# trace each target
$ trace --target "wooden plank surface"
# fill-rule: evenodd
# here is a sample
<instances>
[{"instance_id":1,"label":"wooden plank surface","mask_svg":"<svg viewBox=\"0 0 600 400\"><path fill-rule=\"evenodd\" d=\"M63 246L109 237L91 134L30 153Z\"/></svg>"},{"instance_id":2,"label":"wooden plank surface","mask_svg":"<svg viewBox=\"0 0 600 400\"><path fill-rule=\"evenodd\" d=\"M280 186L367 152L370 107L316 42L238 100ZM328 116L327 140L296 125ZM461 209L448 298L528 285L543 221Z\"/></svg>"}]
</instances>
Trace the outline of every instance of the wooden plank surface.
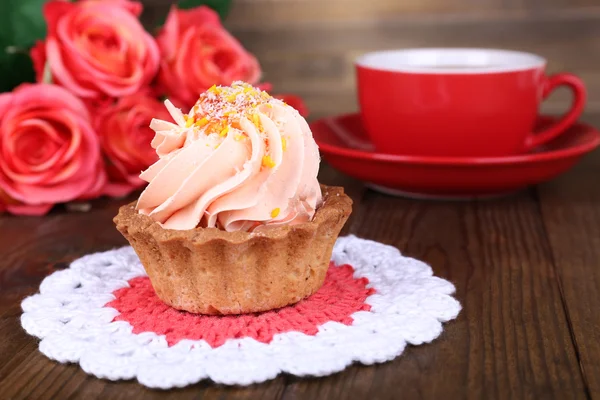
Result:
<instances>
[{"instance_id":1,"label":"wooden plank surface","mask_svg":"<svg viewBox=\"0 0 600 400\"><path fill-rule=\"evenodd\" d=\"M298 380L288 386L283 399L376 398L395 398L448 398L518 399L523 398L586 398L585 389L574 352L558 286L554 276L551 256L533 192L529 191L513 197L486 202L459 203L443 202L420 202L389 197L368 191L350 229L352 233L396 246L407 255L424 260L433 266L434 273L455 283L458 297L465 307L458 319L448 325L441 338L430 346L409 348L402 357L390 363L372 368L356 367L331 379L308 381Z\"/></svg>"},{"instance_id":2,"label":"wooden plank surface","mask_svg":"<svg viewBox=\"0 0 600 400\"><path fill-rule=\"evenodd\" d=\"M466 0L456 1L434 0L375 0L371 1L355 0L330 0L326 1L316 0L238 0L233 3L227 20L231 25L247 27L261 27L266 30L275 27L295 28L309 26L351 24L355 23L372 24L401 17L408 19L464 19L497 18L504 15L531 17L560 15L565 16L582 11L597 11L600 5L594 0L579 0L575 1L563 0ZM164 3L166 0L152 0L156 3Z\"/></svg>"},{"instance_id":3,"label":"wooden plank surface","mask_svg":"<svg viewBox=\"0 0 600 400\"><path fill-rule=\"evenodd\" d=\"M593 398L600 398L600 180L600 155L597 151L592 156L586 157L582 163L569 173L553 181L539 187L538 192L545 230L551 247L557 281L561 290L580 364L590 393ZM600 116L587 119L600 127Z\"/></svg>"},{"instance_id":4,"label":"wooden plank surface","mask_svg":"<svg viewBox=\"0 0 600 400\"><path fill-rule=\"evenodd\" d=\"M205 382L182 390L167 392L167 398L248 399L343 399L347 398L392 399L401 394L406 398L586 398L586 390L594 390L595 381L587 373L594 373L595 336L582 327L593 314L579 316L580 341L587 344L589 366L584 381L578 363L578 353L571 338L568 317L575 315L570 307L565 311L552 256L561 251L566 264L572 259L567 247L556 245L561 239L548 240L543 229L550 219L542 220L535 191L530 190L509 198L485 202L422 202L395 198L364 190L359 183L323 166L321 180L328 184L344 184L355 200L354 215L347 227L348 232L396 246L406 254L430 262L436 274L454 282L464 308L458 319L446 325L443 335L430 345L411 347L396 361L372 367L354 366L343 372L326 378L302 379L284 376L267 383L246 388L226 388ZM1 342L0 397L14 399L97 398L126 399L163 397L166 393L145 389L133 382L113 383L86 376L78 367L60 365L48 360L37 351L36 340L26 335L19 326L19 301L23 296L35 292L41 279L54 270L65 267L69 261L86 253L111 248L125 243L113 226L111 220L118 203L100 202L91 213L67 214L57 211L45 219L0 217L0 255L0 336L10 339ZM571 272L574 284L584 279L589 283L582 293L592 296L596 277L576 275L577 270ZM589 304L586 296L572 299L572 307L585 311ZM576 237L579 228L593 229L577 218L568 234ZM585 202L587 212L598 212L597 204ZM597 257L600 247L590 248L588 258Z\"/></svg>"}]
</instances>

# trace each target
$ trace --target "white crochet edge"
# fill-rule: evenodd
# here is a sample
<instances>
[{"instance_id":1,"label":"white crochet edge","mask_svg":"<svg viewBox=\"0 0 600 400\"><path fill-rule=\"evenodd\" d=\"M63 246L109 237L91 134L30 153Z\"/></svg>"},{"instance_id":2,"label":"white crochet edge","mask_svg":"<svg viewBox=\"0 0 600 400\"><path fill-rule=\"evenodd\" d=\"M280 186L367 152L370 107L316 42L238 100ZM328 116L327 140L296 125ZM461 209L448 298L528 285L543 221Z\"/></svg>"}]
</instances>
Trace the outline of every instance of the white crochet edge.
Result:
<instances>
[{"instance_id":1,"label":"white crochet edge","mask_svg":"<svg viewBox=\"0 0 600 400\"><path fill-rule=\"evenodd\" d=\"M127 280L147 275L131 247L88 255L73 262L70 268L56 272L44 279L39 293L23 300L22 326L28 333L42 339L38 349L48 357L59 362L78 362L86 373L111 380L136 379L147 387L165 389L190 385L207 378L217 383L245 385L266 381L283 372L299 376L325 376L342 370L355 361L368 365L390 361L402 353L407 343L414 345L430 342L442 333L442 323L456 318L462 306L451 296L456 288L447 281L433 276L429 266L415 259L403 257L396 248L353 236L338 238L331 259L338 265L349 264L353 266L356 278L366 277L377 292L366 299L372 310L355 312L352 316L354 322L350 326L335 322L325 322L314 336L296 332L277 334L269 344L261 343L251 338L231 339L221 346L213 349L203 340L184 340L169 348L164 335L147 332L133 335L131 325L125 321L111 322L118 312L104 305L114 299L113 291L128 286Z\"/></svg>"}]
</instances>

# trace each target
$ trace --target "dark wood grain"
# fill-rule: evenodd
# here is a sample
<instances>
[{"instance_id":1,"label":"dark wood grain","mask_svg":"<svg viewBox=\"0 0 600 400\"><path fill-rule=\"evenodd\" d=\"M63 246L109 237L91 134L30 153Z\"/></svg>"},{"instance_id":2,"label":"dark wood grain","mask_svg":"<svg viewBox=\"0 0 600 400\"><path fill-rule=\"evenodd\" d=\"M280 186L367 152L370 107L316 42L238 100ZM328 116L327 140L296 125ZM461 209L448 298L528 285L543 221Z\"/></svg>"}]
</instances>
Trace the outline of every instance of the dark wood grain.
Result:
<instances>
[{"instance_id":1,"label":"dark wood grain","mask_svg":"<svg viewBox=\"0 0 600 400\"><path fill-rule=\"evenodd\" d=\"M557 280L563 295L564 306L567 311L578 357L590 395L594 398L600 398L600 206L600 150L583 159L582 163L567 174L538 188L539 202L546 233L551 246ZM600 124L600 116L588 119L593 123Z\"/></svg>"},{"instance_id":2,"label":"dark wood grain","mask_svg":"<svg viewBox=\"0 0 600 400\"><path fill-rule=\"evenodd\" d=\"M355 201L353 216L345 231L396 246L408 255L430 262L436 274L457 284L457 295L464 307L458 319L446 325L443 335L432 344L407 349L401 357L389 363L372 367L354 366L330 377L310 379L281 376L270 382L245 388L228 388L206 382L184 389L165 392L148 390L133 382L113 383L87 376L77 366L56 364L37 352L37 341L24 333L19 324L21 297L34 292L43 277L85 253L121 246L125 243L110 221L120 202L100 202L87 214L69 214L59 210L44 218L0 217L0 236L0 337L7 338L0 341L0 398L19 399L134 399L139 398L208 399L364 399L429 398L586 398L586 392L595 393L597 375L594 354L598 354L594 333L584 326L590 320L598 321L592 302L582 302L575 289L588 296L596 295L597 281L574 270L562 280L564 293L570 281L572 309L561 296L560 276L561 256L566 266L573 259L567 247L558 245L563 239L545 235L545 225L551 228L552 218L540 218L552 204L568 204L554 200L547 205L538 203L535 190L530 190L512 197L484 202L425 202L394 198L365 190L362 185L324 165L319 178L326 184L343 184ZM580 228L593 234L593 225L575 219L567 236L578 237ZM599 246L584 249L590 259L598 256ZM587 202L589 208L598 215L597 204ZM579 357L583 362L584 376L578 364ZM590 264L586 274L595 274ZM576 343L572 342L571 331L575 332ZM580 354L588 350L587 359Z\"/></svg>"},{"instance_id":3,"label":"dark wood grain","mask_svg":"<svg viewBox=\"0 0 600 400\"><path fill-rule=\"evenodd\" d=\"M499 399L534 398L538 399L585 398L586 394L570 335L559 288L555 279L550 251L539 216L537 204L530 191L514 197L487 202L455 203L419 202L389 197L367 191L357 218L351 227L351 233L397 246L407 255L417 257L431 263L436 274L456 283L458 297L465 307L458 319L448 325L441 338L430 346L409 348L403 356L393 362L371 368L356 367L333 378L309 381L299 380L288 385L284 398L291 399L372 398L396 398L401 394L407 398L472 398Z\"/></svg>"},{"instance_id":4,"label":"dark wood grain","mask_svg":"<svg viewBox=\"0 0 600 400\"><path fill-rule=\"evenodd\" d=\"M253 27L262 26L266 30L276 27L296 27L306 25L339 25L357 22L368 23L376 23L401 17L413 19L428 19L435 18L444 19L467 18L474 19L497 18L506 15L517 15L523 18L530 18L553 15L559 12L564 15L583 10L592 11L597 9L599 5L595 0L489 0L467 1L421 0L375 0L367 2L360 0L331 0L324 2L317 0L236 0L233 5L226 21L236 26ZM163 4L171 0L143 0L150 4Z\"/></svg>"},{"instance_id":5,"label":"dark wood grain","mask_svg":"<svg viewBox=\"0 0 600 400\"><path fill-rule=\"evenodd\" d=\"M112 219L119 207L132 199L125 199L120 201L95 201L93 210L88 213L67 213L63 210L54 210L51 215L41 218L31 218L0 216L0 254L4 256L0 260L0 399L124 399L141 398L146 399L165 398L165 392L149 390L134 382L113 383L88 376L76 365L61 365L49 360L37 351L37 340L26 335L20 326L20 302L25 296L36 292L42 279L53 271L67 267L69 262L87 253L106 250L128 244L113 226ZM207 399L278 399L285 388L285 380L281 377L262 385L226 391L225 398L223 388L205 383L189 388L170 392L167 398L188 399L198 398Z\"/></svg>"}]
</instances>

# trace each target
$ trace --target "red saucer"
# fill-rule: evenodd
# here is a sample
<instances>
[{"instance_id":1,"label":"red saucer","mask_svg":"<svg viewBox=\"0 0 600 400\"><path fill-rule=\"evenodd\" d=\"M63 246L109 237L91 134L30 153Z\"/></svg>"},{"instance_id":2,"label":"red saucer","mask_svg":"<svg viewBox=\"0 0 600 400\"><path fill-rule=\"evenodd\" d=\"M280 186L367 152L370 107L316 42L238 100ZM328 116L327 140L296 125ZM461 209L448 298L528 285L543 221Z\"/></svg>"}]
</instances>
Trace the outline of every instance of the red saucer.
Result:
<instances>
[{"instance_id":1,"label":"red saucer","mask_svg":"<svg viewBox=\"0 0 600 400\"><path fill-rule=\"evenodd\" d=\"M325 160L333 167L348 175L363 181L371 188L390 194L424 198L465 198L494 196L512 192L549 180L571 168L581 157L596 148L600 142L600 132L591 126L581 123L576 124L554 141L527 154L514 156L487 158L458 158L394 155L375 152L364 130L359 113L354 113L340 116L321 119L312 123L311 127L315 139ZM546 116L539 117L537 130L554 122L557 118Z\"/></svg>"}]
</instances>

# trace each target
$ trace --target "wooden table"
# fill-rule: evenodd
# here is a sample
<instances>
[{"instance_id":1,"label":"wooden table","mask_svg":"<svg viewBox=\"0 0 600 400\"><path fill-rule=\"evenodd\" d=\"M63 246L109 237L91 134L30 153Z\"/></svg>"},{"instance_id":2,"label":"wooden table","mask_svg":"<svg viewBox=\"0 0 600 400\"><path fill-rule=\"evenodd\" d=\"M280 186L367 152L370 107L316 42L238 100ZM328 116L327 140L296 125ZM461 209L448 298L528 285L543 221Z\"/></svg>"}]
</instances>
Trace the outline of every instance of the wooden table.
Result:
<instances>
[{"instance_id":1,"label":"wooden table","mask_svg":"<svg viewBox=\"0 0 600 400\"><path fill-rule=\"evenodd\" d=\"M551 182L507 198L477 202L438 202L416 201L390 197L365 189L359 182L341 175L324 164L321 171L321 182L345 186L355 202L353 215L343 231L398 247L404 254L422 259L431 264L436 275L452 281L457 287L456 296L465 307L458 318L447 324L441 337L431 344L407 348L403 355L392 362L372 367L355 366L330 377L309 380L282 375L269 382L245 388L230 388L204 382L188 388L166 392L147 390L133 381L114 383L87 376L78 366L56 364L37 351L37 340L25 334L20 325L20 301L26 296L35 293L41 280L50 273L67 267L70 261L87 253L105 250L127 244L110 221L123 201L97 201L90 213L68 213L58 210L43 218L0 217L0 399L206 399L406 399L419 398L464 399L553 399L600 398L600 155L599 151L587 157L572 171Z\"/></svg>"}]
</instances>

